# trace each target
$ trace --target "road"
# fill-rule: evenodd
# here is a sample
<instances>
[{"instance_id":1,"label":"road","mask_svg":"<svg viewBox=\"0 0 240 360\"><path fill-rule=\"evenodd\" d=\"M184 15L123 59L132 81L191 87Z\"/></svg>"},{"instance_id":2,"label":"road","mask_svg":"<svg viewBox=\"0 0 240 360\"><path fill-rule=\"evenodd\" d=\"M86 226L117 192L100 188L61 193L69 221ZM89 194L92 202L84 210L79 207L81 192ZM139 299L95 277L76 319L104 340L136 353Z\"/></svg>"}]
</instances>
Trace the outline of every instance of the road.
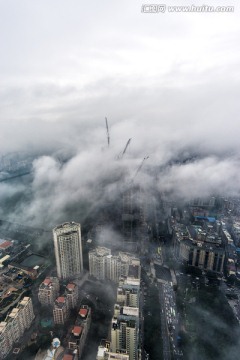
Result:
<instances>
[{"instance_id":1,"label":"road","mask_svg":"<svg viewBox=\"0 0 240 360\"><path fill-rule=\"evenodd\" d=\"M162 334L163 352L163 360L171 360L171 354L169 336L167 322L166 312L165 299L164 295L163 286L160 282L158 286L159 290L159 300L162 308L160 316L161 318L161 330Z\"/></svg>"}]
</instances>

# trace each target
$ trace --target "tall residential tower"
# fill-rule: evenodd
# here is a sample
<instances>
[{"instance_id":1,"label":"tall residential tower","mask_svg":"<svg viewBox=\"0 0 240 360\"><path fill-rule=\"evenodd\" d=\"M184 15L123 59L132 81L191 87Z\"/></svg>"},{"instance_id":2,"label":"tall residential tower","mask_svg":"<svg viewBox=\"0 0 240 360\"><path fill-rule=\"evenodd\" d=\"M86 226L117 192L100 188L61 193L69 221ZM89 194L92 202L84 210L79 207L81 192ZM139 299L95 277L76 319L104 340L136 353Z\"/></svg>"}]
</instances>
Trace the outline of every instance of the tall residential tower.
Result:
<instances>
[{"instance_id":1,"label":"tall residential tower","mask_svg":"<svg viewBox=\"0 0 240 360\"><path fill-rule=\"evenodd\" d=\"M58 277L62 279L73 277L81 273L83 269L82 249L81 236L81 231L80 224L73 222L68 222L58 226L53 229L53 234L57 272Z\"/></svg>"}]
</instances>

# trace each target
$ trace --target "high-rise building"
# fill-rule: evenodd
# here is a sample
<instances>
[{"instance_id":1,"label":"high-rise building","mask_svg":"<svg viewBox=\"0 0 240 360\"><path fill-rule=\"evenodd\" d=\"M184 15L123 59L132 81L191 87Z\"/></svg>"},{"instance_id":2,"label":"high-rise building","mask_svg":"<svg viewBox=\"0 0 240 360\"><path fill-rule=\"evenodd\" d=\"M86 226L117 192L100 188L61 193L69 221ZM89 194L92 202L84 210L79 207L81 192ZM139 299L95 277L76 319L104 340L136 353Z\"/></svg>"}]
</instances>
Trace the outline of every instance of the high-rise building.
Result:
<instances>
[{"instance_id":1,"label":"high-rise building","mask_svg":"<svg viewBox=\"0 0 240 360\"><path fill-rule=\"evenodd\" d=\"M139 294L140 286L138 285L125 283L125 284L120 285L117 290L117 303L123 306L138 307L139 307Z\"/></svg>"},{"instance_id":2,"label":"high-rise building","mask_svg":"<svg viewBox=\"0 0 240 360\"><path fill-rule=\"evenodd\" d=\"M73 277L81 273L83 269L82 250L81 235L81 231L80 224L73 222L68 222L54 228L53 231L54 244L55 254L57 269L57 274L59 278L63 279Z\"/></svg>"},{"instance_id":3,"label":"high-rise building","mask_svg":"<svg viewBox=\"0 0 240 360\"><path fill-rule=\"evenodd\" d=\"M76 307L78 298L78 288L76 284L74 283L69 283L66 287L64 294L60 296L55 300L53 309L53 313L54 323L57 324L64 324L64 323L67 319L69 317L70 309L72 309Z\"/></svg>"},{"instance_id":4,"label":"high-rise building","mask_svg":"<svg viewBox=\"0 0 240 360\"><path fill-rule=\"evenodd\" d=\"M176 224L173 230L173 236L174 252L176 257L187 265L197 267L203 270L207 271L211 271L222 274L225 258L225 248L222 239L211 225L205 226L186 226L182 224Z\"/></svg>"},{"instance_id":5,"label":"high-rise building","mask_svg":"<svg viewBox=\"0 0 240 360\"><path fill-rule=\"evenodd\" d=\"M10 351L14 343L19 340L19 339L23 334L25 330L29 328L34 318L32 302L31 298L25 296L18 304L18 306L12 310L10 314L8 314L4 321L0 323L0 359L3 359Z\"/></svg>"},{"instance_id":6,"label":"high-rise building","mask_svg":"<svg viewBox=\"0 0 240 360\"><path fill-rule=\"evenodd\" d=\"M69 315L69 310L67 298L65 296L61 296L56 299L54 304L53 313L54 323L57 324L64 324Z\"/></svg>"},{"instance_id":7,"label":"high-rise building","mask_svg":"<svg viewBox=\"0 0 240 360\"><path fill-rule=\"evenodd\" d=\"M107 257L111 254L111 250L107 248L103 247L98 247L88 252L90 253L89 254L89 267L90 275L91 275L100 280L104 280L106 277Z\"/></svg>"},{"instance_id":8,"label":"high-rise building","mask_svg":"<svg viewBox=\"0 0 240 360\"><path fill-rule=\"evenodd\" d=\"M76 307L77 306L78 296L78 286L74 283L70 283L66 286L65 295L67 297L68 305L69 309L72 309Z\"/></svg>"},{"instance_id":9,"label":"high-rise building","mask_svg":"<svg viewBox=\"0 0 240 360\"><path fill-rule=\"evenodd\" d=\"M140 260L131 254L127 253L121 252L117 255L111 255L111 250L104 247L97 247L89 252L89 270L91 275L100 280L108 279L113 281L117 283L121 276L139 278L140 280L140 275L141 269L140 264Z\"/></svg>"},{"instance_id":10,"label":"high-rise building","mask_svg":"<svg viewBox=\"0 0 240 360\"><path fill-rule=\"evenodd\" d=\"M39 302L44 306L53 305L55 300L58 295L59 291L59 279L55 277L47 277L40 285L38 295Z\"/></svg>"},{"instance_id":11,"label":"high-rise building","mask_svg":"<svg viewBox=\"0 0 240 360\"><path fill-rule=\"evenodd\" d=\"M116 354L114 351L114 353L110 351L110 342L106 340L103 339L101 342L100 347L99 345L98 350L96 360L108 360L112 359L119 360L129 360L129 355L125 352L127 351L118 351Z\"/></svg>"},{"instance_id":12,"label":"high-rise building","mask_svg":"<svg viewBox=\"0 0 240 360\"><path fill-rule=\"evenodd\" d=\"M66 340L67 345L68 343L68 349L74 352L76 356L76 359L81 359L82 354L90 326L91 322L91 308L86 305L82 305L80 309L76 320L75 325L71 326L70 331L69 330Z\"/></svg>"},{"instance_id":13,"label":"high-rise building","mask_svg":"<svg viewBox=\"0 0 240 360\"><path fill-rule=\"evenodd\" d=\"M112 321L111 336L111 345L110 347L112 352L124 352L129 356L129 360L138 360L138 343L139 321L139 316L138 318L139 308L124 307L120 310L120 314L115 317Z\"/></svg>"}]
</instances>

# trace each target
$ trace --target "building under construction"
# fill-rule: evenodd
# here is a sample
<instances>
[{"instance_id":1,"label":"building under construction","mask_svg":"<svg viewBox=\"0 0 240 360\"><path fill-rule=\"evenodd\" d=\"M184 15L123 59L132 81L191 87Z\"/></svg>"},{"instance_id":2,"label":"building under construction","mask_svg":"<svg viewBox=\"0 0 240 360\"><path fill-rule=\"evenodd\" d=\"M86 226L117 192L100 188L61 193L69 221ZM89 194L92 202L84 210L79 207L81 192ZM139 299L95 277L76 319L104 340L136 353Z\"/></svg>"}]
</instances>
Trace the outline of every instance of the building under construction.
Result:
<instances>
[{"instance_id":1,"label":"building under construction","mask_svg":"<svg viewBox=\"0 0 240 360\"><path fill-rule=\"evenodd\" d=\"M122 196L122 231L125 243L132 243L136 245L138 250L140 251L144 242L145 237L146 233L145 208L144 199L144 193L142 189L139 185L134 185L125 190Z\"/></svg>"}]
</instances>

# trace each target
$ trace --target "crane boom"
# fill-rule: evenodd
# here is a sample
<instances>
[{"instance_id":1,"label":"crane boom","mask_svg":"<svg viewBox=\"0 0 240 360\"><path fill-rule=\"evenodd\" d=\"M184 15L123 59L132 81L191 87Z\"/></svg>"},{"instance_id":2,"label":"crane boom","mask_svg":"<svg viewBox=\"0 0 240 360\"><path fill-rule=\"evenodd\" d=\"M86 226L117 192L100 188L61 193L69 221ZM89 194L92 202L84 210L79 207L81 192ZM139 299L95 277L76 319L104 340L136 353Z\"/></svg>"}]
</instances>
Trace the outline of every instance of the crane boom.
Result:
<instances>
[{"instance_id":1,"label":"crane boom","mask_svg":"<svg viewBox=\"0 0 240 360\"><path fill-rule=\"evenodd\" d=\"M126 152L127 149L131 141L131 138L129 138L124 148L125 149L118 154L120 155L117 155L115 159L117 160L121 160Z\"/></svg>"},{"instance_id":2,"label":"crane boom","mask_svg":"<svg viewBox=\"0 0 240 360\"><path fill-rule=\"evenodd\" d=\"M122 153L122 157L123 157L131 141L131 138L129 138L124 149Z\"/></svg>"},{"instance_id":3,"label":"crane boom","mask_svg":"<svg viewBox=\"0 0 240 360\"><path fill-rule=\"evenodd\" d=\"M134 181L135 178L138 174L142 168L144 161L148 159L149 157L150 156L146 156L146 158L145 156L138 168L133 178Z\"/></svg>"},{"instance_id":4,"label":"crane boom","mask_svg":"<svg viewBox=\"0 0 240 360\"><path fill-rule=\"evenodd\" d=\"M108 124L107 117L105 117L106 127L107 136L108 148L110 145L110 138Z\"/></svg>"}]
</instances>

